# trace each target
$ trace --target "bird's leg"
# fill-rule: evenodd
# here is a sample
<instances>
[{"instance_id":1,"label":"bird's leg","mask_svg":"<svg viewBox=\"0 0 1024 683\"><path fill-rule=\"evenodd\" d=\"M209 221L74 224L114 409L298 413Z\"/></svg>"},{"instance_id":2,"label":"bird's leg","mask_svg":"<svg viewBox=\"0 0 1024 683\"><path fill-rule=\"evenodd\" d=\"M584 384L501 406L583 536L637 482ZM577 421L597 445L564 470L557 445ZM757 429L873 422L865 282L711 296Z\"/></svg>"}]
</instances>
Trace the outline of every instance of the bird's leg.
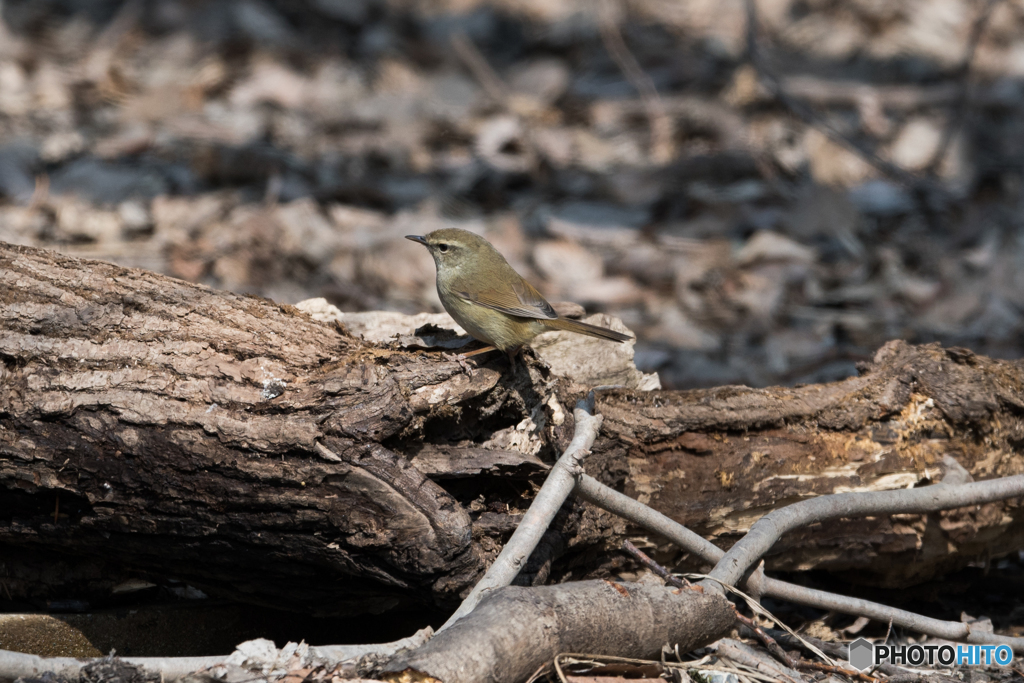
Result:
<instances>
[{"instance_id":1,"label":"bird's leg","mask_svg":"<svg viewBox=\"0 0 1024 683\"><path fill-rule=\"evenodd\" d=\"M472 356L492 351L497 350L496 347L490 345L464 354L460 354L464 358L468 358Z\"/></svg>"},{"instance_id":2,"label":"bird's leg","mask_svg":"<svg viewBox=\"0 0 1024 683\"><path fill-rule=\"evenodd\" d=\"M516 368L516 363L515 361L516 357L520 355L522 351L522 346L519 346L512 349L508 349L506 352L509 360L511 370L513 374L515 374Z\"/></svg>"}]
</instances>

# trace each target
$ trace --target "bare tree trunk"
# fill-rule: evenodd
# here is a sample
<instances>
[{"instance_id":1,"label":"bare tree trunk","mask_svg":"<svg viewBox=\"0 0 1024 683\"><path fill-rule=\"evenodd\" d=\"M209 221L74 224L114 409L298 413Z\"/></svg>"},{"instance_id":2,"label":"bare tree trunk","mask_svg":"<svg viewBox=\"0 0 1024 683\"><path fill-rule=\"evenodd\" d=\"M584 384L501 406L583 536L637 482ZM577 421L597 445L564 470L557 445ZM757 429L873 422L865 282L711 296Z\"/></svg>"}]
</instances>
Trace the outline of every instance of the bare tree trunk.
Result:
<instances>
[{"instance_id":1,"label":"bare tree trunk","mask_svg":"<svg viewBox=\"0 0 1024 683\"><path fill-rule=\"evenodd\" d=\"M376 610L410 601L452 604L494 557L551 461L572 437L572 403L587 389L534 363L512 370L497 357L470 374L437 353L361 341L339 326L318 322L294 308L151 274L0 243L0 556L0 580L9 594L28 596L58 578L35 570L64 557L79 584L100 588L131 572L182 579L221 595L325 613ZM606 419L585 470L726 546L766 510L820 493L905 487L938 478L948 455L978 479L1024 471L1018 445L1024 440L1024 380L1020 364L974 356L967 351L896 343L885 346L862 376L827 385L759 390L736 387L686 392L615 390L600 394L597 409ZM856 520L798 532L778 547L772 561L776 567L854 569L887 583L907 582L966 562L1024 547L1020 505L992 504L938 515ZM595 552L632 532L625 524L579 502L564 509L526 571L526 580L595 575L618 558Z\"/></svg>"}]
</instances>

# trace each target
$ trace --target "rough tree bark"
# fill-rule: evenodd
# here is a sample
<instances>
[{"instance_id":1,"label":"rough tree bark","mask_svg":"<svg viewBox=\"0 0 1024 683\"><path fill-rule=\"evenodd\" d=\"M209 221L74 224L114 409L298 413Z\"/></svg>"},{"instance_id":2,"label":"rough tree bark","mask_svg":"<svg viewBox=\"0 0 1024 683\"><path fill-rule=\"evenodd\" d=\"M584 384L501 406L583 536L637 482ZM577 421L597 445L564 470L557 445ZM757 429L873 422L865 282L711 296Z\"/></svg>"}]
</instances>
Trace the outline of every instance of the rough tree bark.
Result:
<instances>
[{"instance_id":1,"label":"rough tree bark","mask_svg":"<svg viewBox=\"0 0 1024 683\"><path fill-rule=\"evenodd\" d=\"M470 375L458 363L410 346L421 336L374 344L352 335L359 320L326 325L289 306L211 289L145 272L0 243L0 581L8 595L25 597L51 590L58 574L80 581L76 589L102 590L130 573L175 577L221 595L321 613L379 610L409 602L453 604L495 556L552 460L573 435L571 407L587 388L534 362L511 371L502 357L491 358ZM803 497L842 490L873 490L925 484L938 478L948 455L978 479L1024 472L1024 369L1021 364L979 357L963 350L890 343L859 376L827 385L757 390L740 387L681 392L616 389L600 392L597 408L606 420L585 469L725 546L766 511ZM774 551L768 567L856 569L860 577L893 584L917 580L984 555L995 556L1024 546L1024 518L1018 501L934 515L855 520L797 532ZM526 582L595 575L624 560L604 551L635 530L578 501L565 508L523 576ZM540 345L579 346L554 335ZM58 562L61 572L38 573Z\"/></svg>"}]
</instances>

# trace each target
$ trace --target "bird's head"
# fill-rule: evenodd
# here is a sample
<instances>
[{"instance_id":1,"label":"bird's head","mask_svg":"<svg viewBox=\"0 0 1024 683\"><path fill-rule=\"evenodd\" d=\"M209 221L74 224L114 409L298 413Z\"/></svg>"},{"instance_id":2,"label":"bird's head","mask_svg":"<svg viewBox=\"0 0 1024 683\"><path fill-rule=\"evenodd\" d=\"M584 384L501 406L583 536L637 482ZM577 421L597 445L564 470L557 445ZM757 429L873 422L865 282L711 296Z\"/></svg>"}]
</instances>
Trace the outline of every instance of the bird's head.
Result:
<instances>
[{"instance_id":1,"label":"bird's head","mask_svg":"<svg viewBox=\"0 0 1024 683\"><path fill-rule=\"evenodd\" d=\"M432 256L439 271L443 268L458 270L464 270L468 265L492 259L494 256L501 257L487 240L477 234L457 228L446 228L433 231L423 236L417 235L410 235L405 238L417 242L425 246Z\"/></svg>"}]
</instances>

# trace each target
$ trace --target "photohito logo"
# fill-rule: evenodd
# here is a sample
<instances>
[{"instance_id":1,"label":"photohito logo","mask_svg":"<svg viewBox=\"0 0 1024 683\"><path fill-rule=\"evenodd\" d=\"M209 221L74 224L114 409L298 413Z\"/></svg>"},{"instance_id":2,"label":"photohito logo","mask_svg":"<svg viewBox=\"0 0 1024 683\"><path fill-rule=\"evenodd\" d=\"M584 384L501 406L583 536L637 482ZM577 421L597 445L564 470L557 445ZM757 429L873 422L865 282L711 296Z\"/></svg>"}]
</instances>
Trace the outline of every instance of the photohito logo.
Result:
<instances>
[{"instance_id":1,"label":"photohito logo","mask_svg":"<svg viewBox=\"0 0 1024 683\"><path fill-rule=\"evenodd\" d=\"M855 668L862 671L882 663L916 666L938 664L943 666L964 665L989 665L1008 666L1013 660L1013 650L1007 645L947 644L875 645L861 637L849 645L849 662Z\"/></svg>"}]
</instances>

